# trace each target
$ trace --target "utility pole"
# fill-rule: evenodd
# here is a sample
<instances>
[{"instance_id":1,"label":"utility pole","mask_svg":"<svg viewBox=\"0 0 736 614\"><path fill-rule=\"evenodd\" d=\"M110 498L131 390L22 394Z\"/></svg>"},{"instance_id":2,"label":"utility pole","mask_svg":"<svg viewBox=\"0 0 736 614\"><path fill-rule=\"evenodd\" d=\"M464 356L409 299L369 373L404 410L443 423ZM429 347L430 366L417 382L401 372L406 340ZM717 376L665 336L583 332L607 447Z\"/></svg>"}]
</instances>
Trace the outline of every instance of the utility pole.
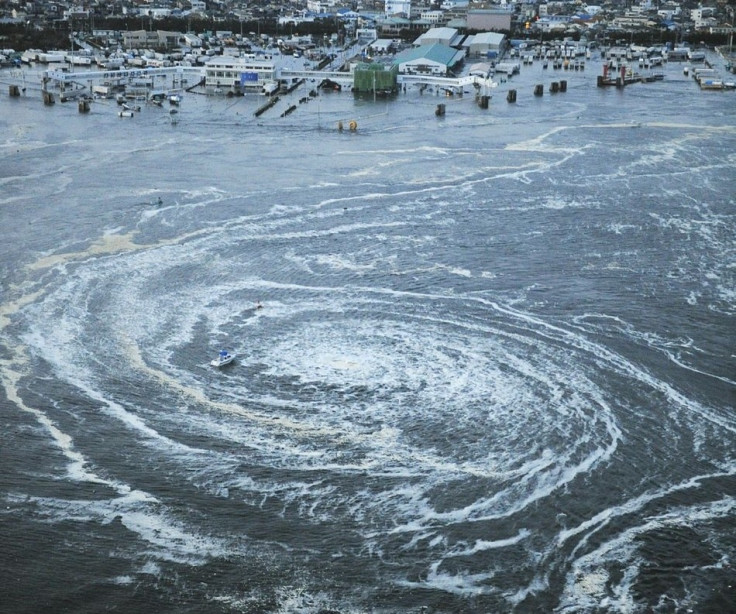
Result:
<instances>
[{"instance_id":1,"label":"utility pole","mask_svg":"<svg viewBox=\"0 0 736 614\"><path fill-rule=\"evenodd\" d=\"M74 72L74 33L73 22L73 18L70 14L70 32L71 54L71 65L70 72Z\"/></svg>"}]
</instances>

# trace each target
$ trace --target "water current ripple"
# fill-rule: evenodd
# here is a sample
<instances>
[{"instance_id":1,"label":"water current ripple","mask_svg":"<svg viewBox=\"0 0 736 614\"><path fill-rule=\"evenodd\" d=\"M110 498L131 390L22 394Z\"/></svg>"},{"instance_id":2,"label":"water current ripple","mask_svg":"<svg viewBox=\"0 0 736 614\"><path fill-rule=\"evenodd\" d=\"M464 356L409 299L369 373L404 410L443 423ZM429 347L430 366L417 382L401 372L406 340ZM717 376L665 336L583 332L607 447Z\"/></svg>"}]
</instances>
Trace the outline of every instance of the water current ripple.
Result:
<instances>
[{"instance_id":1,"label":"water current ripple","mask_svg":"<svg viewBox=\"0 0 736 614\"><path fill-rule=\"evenodd\" d=\"M47 348L42 357L62 381L73 382L156 451L164 444L177 472L206 461L190 480L212 492L226 492L250 504L314 522L353 525L366 549L398 562L411 552L405 571L408 585L451 582L475 569L458 593L495 591L498 580L478 570L483 551L517 546L533 540L530 526L510 530L543 499L566 496L568 489L611 469L630 420L622 411L638 412L634 402L618 399L613 376L649 394L658 388L677 404L691 408L690 402L641 372L625 358L593 343L584 335L481 297L410 291L352 283L312 286L287 280L295 253L269 260L276 282L257 274L258 263L220 256L221 243L238 244L241 227L231 225L226 230L165 245L67 264L56 288L29 309L35 322L49 322L24 339L28 346ZM215 341L238 352L238 364L231 369L213 373L201 351ZM218 439L221 452L201 457L186 431ZM305 274L328 282L336 262L314 260ZM470 526L493 528L495 539L479 537L469 543L465 534ZM429 570L414 569L419 547L435 561ZM356 270L359 279L385 263L375 261ZM371 257L361 253L337 261L339 267ZM251 242L274 231L259 231L248 221ZM262 476L244 479L238 461ZM147 390L145 399L129 395L130 387ZM375 227L362 225L350 234L376 232ZM517 564L522 567L533 564L526 553Z\"/></svg>"}]
</instances>

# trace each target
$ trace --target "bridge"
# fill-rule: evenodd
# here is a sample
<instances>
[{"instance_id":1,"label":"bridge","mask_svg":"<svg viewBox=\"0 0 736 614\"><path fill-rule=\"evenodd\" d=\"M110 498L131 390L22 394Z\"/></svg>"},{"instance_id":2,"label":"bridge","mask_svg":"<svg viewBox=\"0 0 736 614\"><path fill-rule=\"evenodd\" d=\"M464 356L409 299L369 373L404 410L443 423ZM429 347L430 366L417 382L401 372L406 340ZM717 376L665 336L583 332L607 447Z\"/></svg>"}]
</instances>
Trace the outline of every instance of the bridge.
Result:
<instances>
[{"instance_id":1,"label":"bridge","mask_svg":"<svg viewBox=\"0 0 736 614\"><path fill-rule=\"evenodd\" d=\"M399 73L396 78L399 86L407 85L430 86L450 90L461 90L465 87L471 85L487 90L497 87L498 83L494 82L490 77L484 77L477 75L472 75L460 77L443 77L431 75L405 74ZM318 71L281 69L281 78L288 79L300 79L321 81L327 79L339 83L344 86L353 84L353 73L337 71Z\"/></svg>"},{"instance_id":2,"label":"bridge","mask_svg":"<svg viewBox=\"0 0 736 614\"><path fill-rule=\"evenodd\" d=\"M44 81L53 81L60 85L77 83L81 85L85 83L110 80L141 79L158 76L172 77L193 76L200 78L204 76L204 71L202 67L173 66L169 67L124 69L97 71L75 71L49 70L44 72Z\"/></svg>"},{"instance_id":3,"label":"bridge","mask_svg":"<svg viewBox=\"0 0 736 614\"><path fill-rule=\"evenodd\" d=\"M53 82L62 92L66 89L65 85L75 85L83 87L102 81L132 81L136 79L146 79L160 76L184 82L187 76L200 80L204 77L204 71L201 67L189 66L170 66L161 68L129 68L118 70L86 70L77 72L64 70L48 70L43 72L43 80L44 88L49 82Z\"/></svg>"},{"instance_id":4,"label":"bridge","mask_svg":"<svg viewBox=\"0 0 736 614\"><path fill-rule=\"evenodd\" d=\"M353 75L351 72L329 71L294 70L290 69L281 69L280 73L281 79L300 79L321 81L327 79L345 85L352 85L353 81Z\"/></svg>"},{"instance_id":5,"label":"bridge","mask_svg":"<svg viewBox=\"0 0 736 614\"><path fill-rule=\"evenodd\" d=\"M460 77L443 77L428 75L406 74L399 74L397 80L400 85L424 85L447 89L460 90L469 85L478 86L479 88L488 90L497 87L498 83L494 82L490 77L484 77L477 75L471 75Z\"/></svg>"},{"instance_id":6,"label":"bridge","mask_svg":"<svg viewBox=\"0 0 736 614\"><path fill-rule=\"evenodd\" d=\"M173 66L169 67L118 69L114 70L88 71L48 70L43 72L42 83L42 91L47 92L50 84L57 90L62 101L76 98L83 95L92 94L93 85L114 82L119 83L125 81L132 84L137 80L149 82L153 86L152 80L156 77L163 77L171 80L173 86L177 81L181 84L186 83L191 76L198 84L204 76L204 70L200 67Z\"/></svg>"}]
</instances>

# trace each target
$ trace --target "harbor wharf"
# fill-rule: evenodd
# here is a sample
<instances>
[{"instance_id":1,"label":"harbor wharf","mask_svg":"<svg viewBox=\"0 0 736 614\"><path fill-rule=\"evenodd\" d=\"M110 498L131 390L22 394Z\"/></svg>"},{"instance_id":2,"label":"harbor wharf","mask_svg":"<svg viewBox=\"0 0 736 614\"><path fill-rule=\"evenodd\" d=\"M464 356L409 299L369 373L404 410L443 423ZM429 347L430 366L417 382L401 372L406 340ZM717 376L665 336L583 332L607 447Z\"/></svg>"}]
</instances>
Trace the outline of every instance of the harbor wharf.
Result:
<instances>
[{"instance_id":1,"label":"harbor wharf","mask_svg":"<svg viewBox=\"0 0 736 614\"><path fill-rule=\"evenodd\" d=\"M129 69L94 71L80 71L74 72L59 70L49 70L44 73L44 78L60 85L88 82L94 82L110 80L121 80L135 78L143 78L161 76L170 77L203 76L203 70L197 67L177 66L170 67Z\"/></svg>"},{"instance_id":2,"label":"harbor wharf","mask_svg":"<svg viewBox=\"0 0 736 614\"><path fill-rule=\"evenodd\" d=\"M61 70L47 70L42 77L44 91L57 91L62 99L92 92L92 87L101 83L112 82L120 83L132 80L146 80L161 77L171 80L172 84L199 83L206 75L203 67L172 66L168 67L94 71L80 71L72 72ZM492 78L473 75L454 77L445 77L434 75L400 74L397 78L398 85L402 87L411 85L436 87L459 92L466 86L473 85L487 89L495 88L497 84ZM280 78L287 81L308 80L321 81L327 79L348 87L353 83L353 72L326 70L306 70L282 69Z\"/></svg>"},{"instance_id":3,"label":"harbor wharf","mask_svg":"<svg viewBox=\"0 0 736 614\"><path fill-rule=\"evenodd\" d=\"M716 80L710 72L701 71L712 64L719 74L727 74L723 54L709 53L704 63L665 62L642 67L638 61L621 61L617 65L599 51L586 58L587 70L573 69L573 64L557 67L540 62L525 62L518 73L502 74L491 70L478 75L461 74L455 77L423 74L398 74L394 77L399 89L384 97L390 99L374 108L370 100L382 97L381 93L355 92L354 75L348 70L323 69L284 65L273 77L274 90L252 90L239 100L224 100L240 95L223 89L218 91L204 85L205 67L180 65L165 67L132 67L115 70L58 68L37 64L22 68L16 67L0 70L0 82L12 98L31 97L50 105L56 102L89 99L89 104L79 106L80 112L101 113L112 101L116 116L121 111L138 114L155 113L154 106L167 102L171 106L174 93L178 95L176 116L164 116L167 123L186 123L196 108L231 109L239 122L250 116L254 122L268 122L275 118L278 124L286 124L285 117L314 115L318 124L348 125L354 118L361 127L369 126L375 112L387 113L393 99L399 102L405 98L421 105L432 105L427 111L440 117L452 117L466 102L475 100L480 109L499 108L489 105L490 99L520 104L522 109L531 100L539 100L548 92L569 98L587 89L617 89L622 92L630 84L665 80L664 86L653 84L647 87L664 87L669 92L696 84L703 90L732 89L732 82L726 78ZM426 100L428 96L446 98L443 114L435 114L437 104ZM347 99L329 92L351 92L362 94ZM324 81L330 81L343 87L328 88ZM181 107L181 94L198 94L185 99Z\"/></svg>"},{"instance_id":4,"label":"harbor wharf","mask_svg":"<svg viewBox=\"0 0 736 614\"><path fill-rule=\"evenodd\" d=\"M201 68L182 66L130 69L94 71L77 71L49 70L44 72L41 80L43 92L57 93L62 101L82 96L92 96L94 87L104 83L121 84L125 82L139 81L148 94L155 89L155 79L159 77L171 83L171 89L193 82L198 84L204 76Z\"/></svg>"}]
</instances>

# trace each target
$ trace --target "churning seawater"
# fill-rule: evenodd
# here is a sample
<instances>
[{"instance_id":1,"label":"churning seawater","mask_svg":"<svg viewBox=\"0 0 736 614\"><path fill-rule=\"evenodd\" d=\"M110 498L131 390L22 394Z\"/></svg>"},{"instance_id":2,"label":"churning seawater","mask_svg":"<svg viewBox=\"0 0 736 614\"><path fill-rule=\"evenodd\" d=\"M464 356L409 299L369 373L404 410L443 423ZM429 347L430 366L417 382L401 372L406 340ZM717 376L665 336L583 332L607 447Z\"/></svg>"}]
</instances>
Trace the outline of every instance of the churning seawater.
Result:
<instances>
[{"instance_id":1,"label":"churning seawater","mask_svg":"<svg viewBox=\"0 0 736 614\"><path fill-rule=\"evenodd\" d=\"M726 612L734 602L736 539L736 244L736 107L734 93L702 93L679 65L668 65L665 81L615 90L595 88L599 65L589 62L585 72L554 74L534 65L496 91L489 110L462 99L409 92L392 101L354 100L350 93L322 95L287 115L252 116L262 98L228 99L186 95L174 126L166 109L145 108L133 118L119 118L114 103L95 102L89 114L79 114L75 102L45 108L39 96L0 97L0 383L1 610L5 612L375 612ZM532 97L533 85L566 78L567 93ZM222 347L237 352L237 362L218 371L208 363ZM336 130L338 120L359 124L356 133ZM504 101L510 86L518 88L517 104Z\"/></svg>"}]
</instances>

